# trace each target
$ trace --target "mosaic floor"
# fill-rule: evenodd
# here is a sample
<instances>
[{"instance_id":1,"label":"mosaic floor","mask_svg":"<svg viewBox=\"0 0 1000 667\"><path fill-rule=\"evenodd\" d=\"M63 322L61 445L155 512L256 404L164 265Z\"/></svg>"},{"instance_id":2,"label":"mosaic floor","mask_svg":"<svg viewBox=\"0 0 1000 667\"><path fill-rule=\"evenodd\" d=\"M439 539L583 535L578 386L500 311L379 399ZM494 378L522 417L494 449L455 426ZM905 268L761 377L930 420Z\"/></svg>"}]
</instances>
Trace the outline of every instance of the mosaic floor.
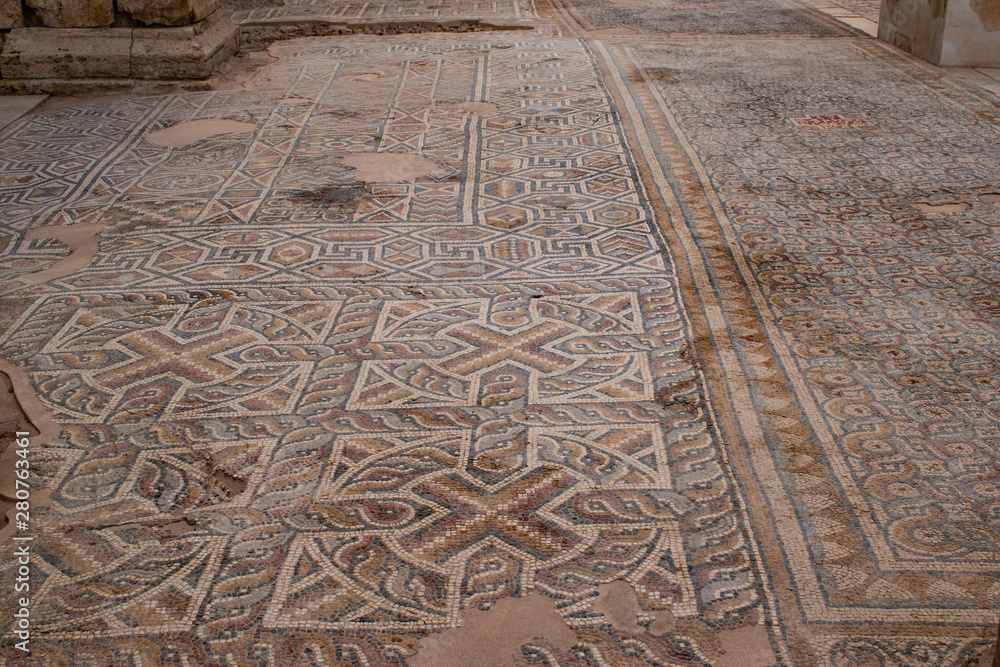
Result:
<instances>
[{"instance_id":1,"label":"mosaic floor","mask_svg":"<svg viewBox=\"0 0 1000 667\"><path fill-rule=\"evenodd\" d=\"M772 27L726 34L701 26L705 11L741 12L737 3L707 2L670 29L675 2L538 1L515 5L535 31L310 38L274 43L275 63L246 90L148 97L43 109L0 131L0 359L39 433L32 435L32 655L0 645L0 664L86 667L172 665L224 667L549 665L554 666L974 666L990 652L1000 608L1000 186L1000 107L959 80L842 27L809 7L768 0L747 3L745 25ZM210 118L244 123L167 147L161 131ZM610 11L625 24L658 14L636 38L595 36ZM18 562L4 558L0 581L14 581ZM327 3L328 13L355 11L364 3ZM515 3L490 2L491 11L514 12ZM11 586L1 586L5 608L14 609Z\"/></svg>"},{"instance_id":2,"label":"mosaic floor","mask_svg":"<svg viewBox=\"0 0 1000 667\"><path fill-rule=\"evenodd\" d=\"M398 0L375 2L357 0L334 2L327 0L288 0L281 6L244 10L234 13L234 21L239 22L280 19L291 20L302 18L322 18L330 20L358 21L415 20L431 18L440 19L452 19L462 17L473 17L481 19L537 19L530 0L418 0Z\"/></svg>"}]
</instances>

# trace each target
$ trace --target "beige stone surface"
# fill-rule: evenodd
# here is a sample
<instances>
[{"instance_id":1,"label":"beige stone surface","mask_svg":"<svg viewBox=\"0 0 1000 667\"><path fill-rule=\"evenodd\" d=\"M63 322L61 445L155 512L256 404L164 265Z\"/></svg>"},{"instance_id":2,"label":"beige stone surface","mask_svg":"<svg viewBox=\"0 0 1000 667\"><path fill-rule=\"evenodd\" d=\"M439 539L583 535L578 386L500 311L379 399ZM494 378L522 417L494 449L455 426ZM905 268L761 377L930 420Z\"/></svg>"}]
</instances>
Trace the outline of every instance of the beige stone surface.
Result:
<instances>
[{"instance_id":1,"label":"beige stone surface","mask_svg":"<svg viewBox=\"0 0 1000 667\"><path fill-rule=\"evenodd\" d=\"M990 32L1000 30L1000 3L996 0L971 0L970 4L973 11L976 12L986 30Z\"/></svg>"},{"instance_id":2,"label":"beige stone surface","mask_svg":"<svg viewBox=\"0 0 1000 667\"><path fill-rule=\"evenodd\" d=\"M1000 229L1000 166L994 158L1000 109L965 83L997 71L967 68L953 76L819 16L818 37L672 32L679 2L648 0L661 35L610 25L592 31L557 6L533 32L318 37L277 43L252 57L269 70L222 93L54 102L0 132L0 347L12 381L0 380L0 425L51 411L31 446L41 456L34 544L51 554L31 614L40 621L37 652L58 664L113 667L126 657L157 665L166 644L177 664L243 666L264 654L275 667L312 664L431 667L626 666L697 663L714 667L976 665L996 634L1000 544L973 541L1000 526L975 511L1000 495L1000 479L982 479L997 453L980 447L981 429L1000 427L994 408L1000 331L989 330L998 298L990 233ZM216 19L192 27L117 29L137 41L158 75L172 74L163 58L220 58L230 37ZM10 388L26 387L41 410L2 400ZM0 453L0 501L10 496L12 469ZM560 0L575 8L611 7L611 0ZM895 531L895 511L914 521Z\"/></svg>"},{"instance_id":3,"label":"beige stone surface","mask_svg":"<svg viewBox=\"0 0 1000 667\"><path fill-rule=\"evenodd\" d=\"M108 28L86 29L21 28L11 31L5 42L0 60L0 70L6 80L69 79L158 79L169 80L206 79L222 63L236 52L236 27L220 9L207 19L191 26L165 28Z\"/></svg>"},{"instance_id":4,"label":"beige stone surface","mask_svg":"<svg viewBox=\"0 0 1000 667\"><path fill-rule=\"evenodd\" d=\"M939 63L945 27L943 4L934 0L882 0L878 32L878 38L930 62Z\"/></svg>"},{"instance_id":5,"label":"beige stone surface","mask_svg":"<svg viewBox=\"0 0 1000 667\"><path fill-rule=\"evenodd\" d=\"M997 30L997 22L1000 18L1000 0L994 0L972 4L969 0L949 0L946 16L946 25L943 39L940 59L936 64L956 66L987 67L1000 67L1000 30Z\"/></svg>"},{"instance_id":6,"label":"beige stone surface","mask_svg":"<svg viewBox=\"0 0 1000 667\"><path fill-rule=\"evenodd\" d=\"M934 64L953 67L998 67L1000 63L1000 0L950 0L946 4L941 0L883 0L877 37Z\"/></svg>"},{"instance_id":7,"label":"beige stone surface","mask_svg":"<svg viewBox=\"0 0 1000 667\"><path fill-rule=\"evenodd\" d=\"M21 27L23 23L22 18L22 13L20 0L0 0L0 30L6 30Z\"/></svg>"},{"instance_id":8,"label":"beige stone surface","mask_svg":"<svg viewBox=\"0 0 1000 667\"><path fill-rule=\"evenodd\" d=\"M34 79L88 77L130 77L130 51L132 43L132 30L110 28L88 29L65 29L35 27L12 30L6 39L0 61L0 70L7 79Z\"/></svg>"},{"instance_id":9,"label":"beige stone surface","mask_svg":"<svg viewBox=\"0 0 1000 667\"><path fill-rule=\"evenodd\" d=\"M209 77L217 65L235 54L237 46L237 30L224 11L219 10L206 20L195 25L173 28L137 28L133 30L133 41L131 47L131 77L139 79L200 79Z\"/></svg>"},{"instance_id":10,"label":"beige stone surface","mask_svg":"<svg viewBox=\"0 0 1000 667\"><path fill-rule=\"evenodd\" d=\"M466 609L463 614L463 626L428 636L422 643L416 654L408 662L415 667L505 667L512 665L522 646L536 637L543 637L564 650L568 650L576 641L576 635L555 610L553 599L540 595L532 595L520 598L506 598L499 601L490 610Z\"/></svg>"},{"instance_id":11,"label":"beige stone surface","mask_svg":"<svg viewBox=\"0 0 1000 667\"><path fill-rule=\"evenodd\" d=\"M147 141L160 146L176 148L182 148L192 145L204 139L222 134L226 134L252 132L257 129L256 125L248 123L226 119L199 119L175 124L165 129L154 132L146 136Z\"/></svg>"},{"instance_id":12,"label":"beige stone surface","mask_svg":"<svg viewBox=\"0 0 1000 667\"><path fill-rule=\"evenodd\" d=\"M46 26L57 28L70 28L101 27L110 26L114 21L114 7L113 0L27 0L28 5L36 10L39 17Z\"/></svg>"},{"instance_id":13,"label":"beige stone surface","mask_svg":"<svg viewBox=\"0 0 1000 667\"><path fill-rule=\"evenodd\" d=\"M838 17L842 22L852 26L872 36L877 36L878 30L878 24L868 19L862 17L848 16L843 17Z\"/></svg>"},{"instance_id":14,"label":"beige stone surface","mask_svg":"<svg viewBox=\"0 0 1000 667\"><path fill-rule=\"evenodd\" d=\"M47 95L13 95L9 96L0 96L0 130L32 110L40 104L46 99Z\"/></svg>"},{"instance_id":15,"label":"beige stone surface","mask_svg":"<svg viewBox=\"0 0 1000 667\"><path fill-rule=\"evenodd\" d=\"M67 276L88 266L99 250L100 242L100 233L104 228L104 224L81 224L81 225L43 227L30 229L25 236L29 239L56 239L70 248L70 254L44 270L31 273L19 278L29 284L39 284L49 280Z\"/></svg>"},{"instance_id":16,"label":"beige stone surface","mask_svg":"<svg viewBox=\"0 0 1000 667\"><path fill-rule=\"evenodd\" d=\"M155 24L169 26L179 26L188 25L205 19L221 7L221 0L117 0L117 6L119 10L128 14L136 20L146 24Z\"/></svg>"},{"instance_id":17,"label":"beige stone surface","mask_svg":"<svg viewBox=\"0 0 1000 667\"><path fill-rule=\"evenodd\" d=\"M352 153L343 158L343 163L360 171L358 179L367 182L387 182L410 181L433 172L437 166L434 162L419 155L406 153Z\"/></svg>"}]
</instances>

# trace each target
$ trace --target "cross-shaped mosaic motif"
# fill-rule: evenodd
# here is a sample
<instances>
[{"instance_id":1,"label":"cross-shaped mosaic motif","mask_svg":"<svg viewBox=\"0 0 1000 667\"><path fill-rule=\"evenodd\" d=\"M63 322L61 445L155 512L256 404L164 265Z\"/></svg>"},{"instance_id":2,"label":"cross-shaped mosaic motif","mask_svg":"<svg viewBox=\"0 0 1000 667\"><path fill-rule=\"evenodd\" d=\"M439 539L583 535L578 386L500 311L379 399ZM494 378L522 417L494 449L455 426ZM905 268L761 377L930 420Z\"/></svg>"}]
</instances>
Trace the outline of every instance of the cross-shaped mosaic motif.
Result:
<instances>
[{"instance_id":1,"label":"cross-shaped mosaic motif","mask_svg":"<svg viewBox=\"0 0 1000 667\"><path fill-rule=\"evenodd\" d=\"M499 401L526 397L530 404L637 401L652 400L652 382L647 355L649 344L643 340L641 318L634 293L605 293L563 297L523 298L519 301L491 303L483 299L441 301L429 300L393 301L384 305L370 345L377 358L365 362L348 405L352 410L405 406L452 406L495 405Z\"/></svg>"}]
</instances>

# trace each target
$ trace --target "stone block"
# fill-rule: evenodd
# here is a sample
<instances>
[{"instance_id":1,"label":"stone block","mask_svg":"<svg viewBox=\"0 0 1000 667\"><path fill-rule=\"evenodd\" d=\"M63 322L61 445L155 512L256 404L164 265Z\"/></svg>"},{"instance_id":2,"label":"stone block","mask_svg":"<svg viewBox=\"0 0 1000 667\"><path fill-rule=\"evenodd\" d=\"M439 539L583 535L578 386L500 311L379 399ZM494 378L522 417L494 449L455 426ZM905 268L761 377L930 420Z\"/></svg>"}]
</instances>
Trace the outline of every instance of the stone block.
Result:
<instances>
[{"instance_id":1,"label":"stone block","mask_svg":"<svg viewBox=\"0 0 1000 667\"><path fill-rule=\"evenodd\" d=\"M941 55L936 64L947 66L985 67L1000 67L1000 0L985 2L981 0L949 0L946 15L947 21L942 42Z\"/></svg>"},{"instance_id":2,"label":"stone block","mask_svg":"<svg viewBox=\"0 0 1000 667\"><path fill-rule=\"evenodd\" d=\"M959 67L1000 67L1000 0L895 0L882 0L878 35L880 39L937 65Z\"/></svg>"},{"instance_id":3,"label":"stone block","mask_svg":"<svg viewBox=\"0 0 1000 667\"><path fill-rule=\"evenodd\" d=\"M33 27L12 30L7 36L0 59L0 69L6 79L19 79L129 77L132 40L132 30L127 28L66 29Z\"/></svg>"},{"instance_id":4,"label":"stone block","mask_svg":"<svg viewBox=\"0 0 1000 667\"><path fill-rule=\"evenodd\" d=\"M931 62L939 61L945 25L945 4L943 0L882 0L879 23L878 38Z\"/></svg>"},{"instance_id":5,"label":"stone block","mask_svg":"<svg viewBox=\"0 0 1000 667\"><path fill-rule=\"evenodd\" d=\"M148 25L180 26L192 24L205 19L221 7L221 0L117 0L118 10L130 15L133 19Z\"/></svg>"},{"instance_id":6,"label":"stone block","mask_svg":"<svg viewBox=\"0 0 1000 667\"><path fill-rule=\"evenodd\" d=\"M46 26L56 28L70 28L103 27L112 25L114 21L114 0L27 0L28 6L34 8L38 16Z\"/></svg>"},{"instance_id":7,"label":"stone block","mask_svg":"<svg viewBox=\"0 0 1000 667\"><path fill-rule=\"evenodd\" d=\"M237 46L237 27L222 9L214 13L206 20L190 26L171 28L137 28L133 30L131 76L137 79L201 79L209 77L218 65L235 54Z\"/></svg>"},{"instance_id":8,"label":"stone block","mask_svg":"<svg viewBox=\"0 0 1000 667\"><path fill-rule=\"evenodd\" d=\"M20 0L0 0L0 30L7 30L22 27L23 24L21 3Z\"/></svg>"}]
</instances>

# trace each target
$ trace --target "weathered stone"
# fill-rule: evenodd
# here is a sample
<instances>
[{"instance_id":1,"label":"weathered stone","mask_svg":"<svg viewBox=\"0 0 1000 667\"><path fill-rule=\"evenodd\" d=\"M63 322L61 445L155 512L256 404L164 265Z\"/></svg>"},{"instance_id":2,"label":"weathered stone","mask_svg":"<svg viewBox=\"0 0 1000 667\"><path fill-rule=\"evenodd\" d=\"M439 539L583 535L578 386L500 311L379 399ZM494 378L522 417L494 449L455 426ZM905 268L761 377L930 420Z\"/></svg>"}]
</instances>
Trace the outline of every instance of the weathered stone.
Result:
<instances>
[{"instance_id":1,"label":"weathered stone","mask_svg":"<svg viewBox=\"0 0 1000 667\"><path fill-rule=\"evenodd\" d=\"M995 0L971 0L970 4L973 11L979 16L986 31L992 32L1000 29L1000 3Z\"/></svg>"},{"instance_id":2,"label":"weathered stone","mask_svg":"<svg viewBox=\"0 0 1000 667\"><path fill-rule=\"evenodd\" d=\"M5 78L18 79L126 77L130 77L130 53L132 41L132 30L127 28L61 29L34 27L11 30L7 37L0 60L0 70Z\"/></svg>"},{"instance_id":3,"label":"weathered stone","mask_svg":"<svg viewBox=\"0 0 1000 667\"><path fill-rule=\"evenodd\" d=\"M137 28L133 30L131 76L138 79L199 79L209 77L218 65L235 54L237 46L237 28L227 16L227 12L220 10L205 20L194 25L174 28Z\"/></svg>"},{"instance_id":4,"label":"weathered stone","mask_svg":"<svg viewBox=\"0 0 1000 667\"><path fill-rule=\"evenodd\" d=\"M22 16L22 12L20 0L0 0L0 30L6 30L21 27L23 23Z\"/></svg>"},{"instance_id":5,"label":"weathered stone","mask_svg":"<svg viewBox=\"0 0 1000 667\"><path fill-rule=\"evenodd\" d=\"M946 3L941 0L882 0L879 28L879 38L928 61L942 66L1000 67L1000 0L951 0Z\"/></svg>"},{"instance_id":6,"label":"weathered stone","mask_svg":"<svg viewBox=\"0 0 1000 667\"><path fill-rule=\"evenodd\" d=\"M221 0L118 0L117 4L118 10L128 14L134 19L145 24L154 24L170 26L180 26L192 24L206 18L221 7Z\"/></svg>"},{"instance_id":7,"label":"weathered stone","mask_svg":"<svg viewBox=\"0 0 1000 667\"><path fill-rule=\"evenodd\" d=\"M34 8L38 16L46 26L57 28L74 28L111 26L114 21L114 5L113 0L27 0L28 6Z\"/></svg>"},{"instance_id":8,"label":"weathered stone","mask_svg":"<svg viewBox=\"0 0 1000 667\"><path fill-rule=\"evenodd\" d=\"M972 3L968 0L949 0L947 8L947 21L939 64L947 66L1000 67L1000 31L997 24L1000 19L1000 0Z\"/></svg>"},{"instance_id":9,"label":"weathered stone","mask_svg":"<svg viewBox=\"0 0 1000 667\"><path fill-rule=\"evenodd\" d=\"M939 60L945 24L944 12L945 6L941 0L882 0L878 35L880 39L931 62Z\"/></svg>"}]
</instances>

